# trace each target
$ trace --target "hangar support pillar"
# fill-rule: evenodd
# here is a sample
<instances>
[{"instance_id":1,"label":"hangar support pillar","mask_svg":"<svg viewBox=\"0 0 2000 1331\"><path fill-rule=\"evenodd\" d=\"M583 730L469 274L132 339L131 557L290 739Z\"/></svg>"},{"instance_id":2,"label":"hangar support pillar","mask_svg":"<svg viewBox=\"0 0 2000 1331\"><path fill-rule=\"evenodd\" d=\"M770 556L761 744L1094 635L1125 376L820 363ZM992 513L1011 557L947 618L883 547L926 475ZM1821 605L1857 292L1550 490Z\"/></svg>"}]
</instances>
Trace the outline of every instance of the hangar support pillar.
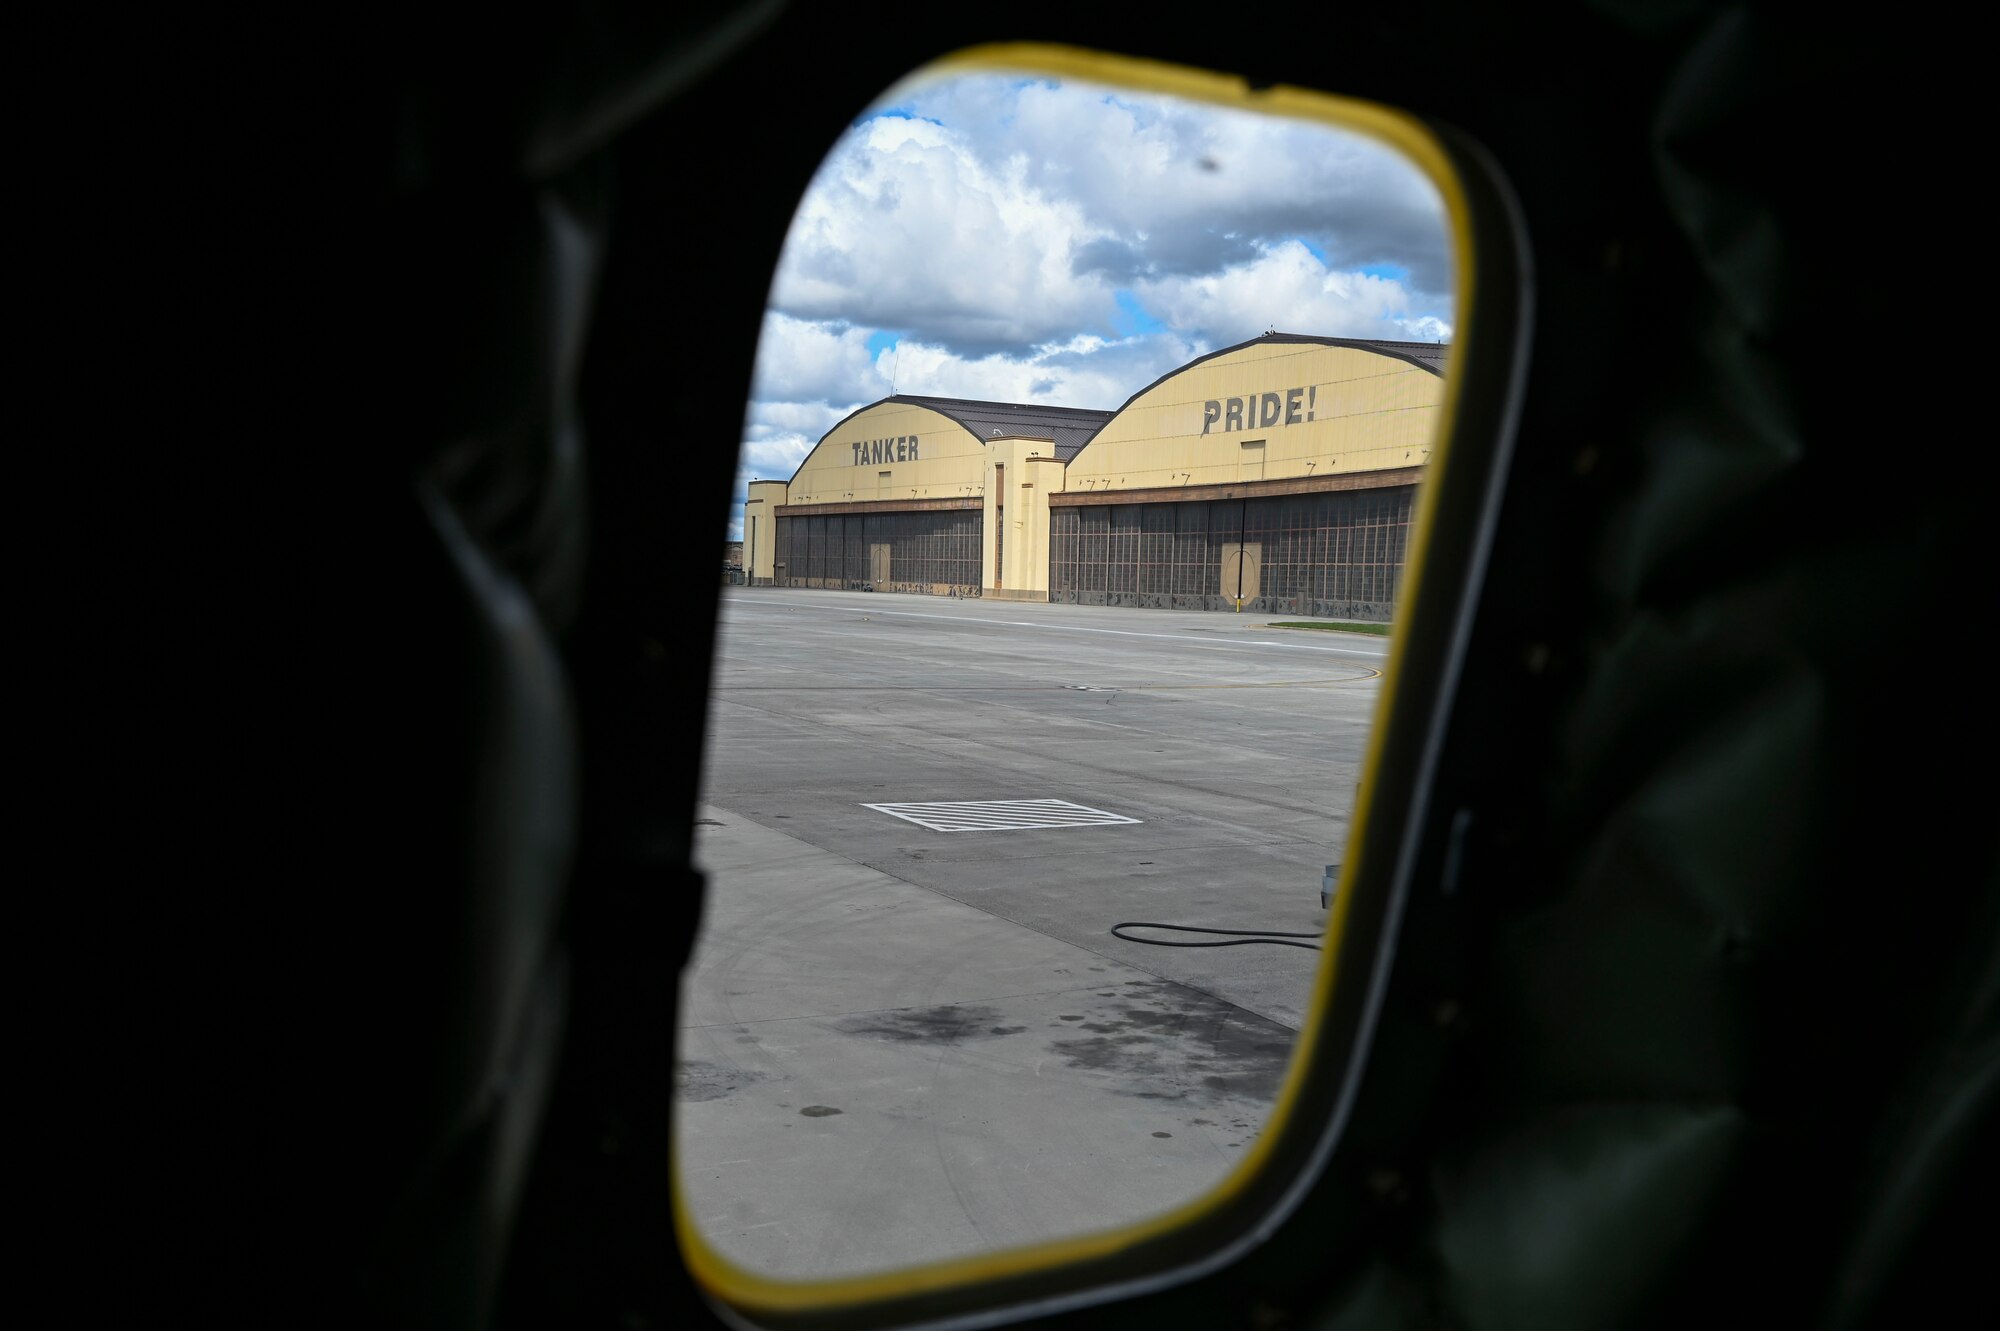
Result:
<instances>
[{"instance_id":1,"label":"hangar support pillar","mask_svg":"<svg viewBox=\"0 0 2000 1331\"><path fill-rule=\"evenodd\" d=\"M749 484L743 519L744 565L749 585L768 586L774 583L777 541L776 510L786 504L788 487L784 481L753 481Z\"/></svg>"},{"instance_id":2,"label":"hangar support pillar","mask_svg":"<svg viewBox=\"0 0 2000 1331\"><path fill-rule=\"evenodd\" d=\"M1052 438L1021 435L988 440L982 520L982 596L1006 600L1048 601L1049 595L1050 494L1062 492L1066 474Z\"/></svg>"}]
</instances>

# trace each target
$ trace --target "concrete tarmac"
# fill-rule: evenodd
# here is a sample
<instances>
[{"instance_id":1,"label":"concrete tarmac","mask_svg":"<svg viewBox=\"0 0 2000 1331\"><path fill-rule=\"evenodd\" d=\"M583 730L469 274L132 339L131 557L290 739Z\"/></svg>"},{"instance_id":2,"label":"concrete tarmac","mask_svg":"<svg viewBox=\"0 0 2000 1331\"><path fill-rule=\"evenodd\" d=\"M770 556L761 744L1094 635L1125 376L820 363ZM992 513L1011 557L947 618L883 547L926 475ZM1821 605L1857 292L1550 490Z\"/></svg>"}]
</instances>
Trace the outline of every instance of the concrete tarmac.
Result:
<instances>
[{"instance_id":1,"label":"concrete tarmac","mask_svg":"<svg viewBox=\"0 0 2000 1331\"><path fill-rule=\"evenodd\" d=\"M1272 618L780 589L727 589L710 714L698 857L710 874L709 915L686 984L680 1054L679 1174L698 1224L725 1256L767 1276L802 1278L851 1274L1105 1229L1170 1208L1213 1186L1255 1137L1283 1079L1321 954L1293 946L1155 947L1110 936L1121 920L1317 934L1321 868L1340 859L1387 646L1383 638L1266 629ZM1136 822L1014 830L936 831L867 806L903 802L1064 800Z\"/></svg>"}]
</instances>

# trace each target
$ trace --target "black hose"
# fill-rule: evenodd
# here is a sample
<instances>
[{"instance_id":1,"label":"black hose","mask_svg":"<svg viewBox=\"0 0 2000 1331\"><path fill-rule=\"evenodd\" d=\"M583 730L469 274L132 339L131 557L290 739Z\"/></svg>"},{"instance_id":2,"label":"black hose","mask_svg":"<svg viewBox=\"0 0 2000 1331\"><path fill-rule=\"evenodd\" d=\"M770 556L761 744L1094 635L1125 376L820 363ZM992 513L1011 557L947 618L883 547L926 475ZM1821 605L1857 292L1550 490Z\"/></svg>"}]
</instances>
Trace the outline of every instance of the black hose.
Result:
<instances>
[{"instance_id":1,"label":"black hose","mask_svg":"<svg viewBox=\"0 0 2000 1331\"><path fill-rule=\"evenodd\" d=\"M1320 933L1288 933L1265 930L1229 930L1146 922L1125 922L1112 926L1110 933L1121 940L1151 945L1174 947L1219 947L1263 943L1321 950L1319 944L1291 940L1322 937ZM1142 928L1233 936L1223 941L1182 942L1129 936L1118 931L1130 928Z\"/></svg>"}]
</instances>

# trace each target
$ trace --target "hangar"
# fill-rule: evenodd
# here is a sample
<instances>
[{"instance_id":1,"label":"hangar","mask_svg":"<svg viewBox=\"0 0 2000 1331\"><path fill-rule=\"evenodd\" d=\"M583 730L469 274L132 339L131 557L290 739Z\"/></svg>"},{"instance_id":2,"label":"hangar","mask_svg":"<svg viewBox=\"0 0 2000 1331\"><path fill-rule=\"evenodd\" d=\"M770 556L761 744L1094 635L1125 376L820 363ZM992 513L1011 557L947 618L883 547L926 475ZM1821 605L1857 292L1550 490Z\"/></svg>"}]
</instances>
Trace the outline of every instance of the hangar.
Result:
<instances>
[{"instance_id":1,"label":"hangar","mask_svg":"<svg viewBox=\"0 0 2000 1331\"><path fill-rule=\"evenodd\" d=\"M743 517L746 558L756 585L890 590L1025 600L1294 613L1369 620L1392 618L1400 592L1415 494L1429 459L1449 349L1447 345L1271 333L1196 359L1133 394L1116 412L898 395L858 409L827 432L788 481L752 481Z\"/></svg>"}]
</instances>

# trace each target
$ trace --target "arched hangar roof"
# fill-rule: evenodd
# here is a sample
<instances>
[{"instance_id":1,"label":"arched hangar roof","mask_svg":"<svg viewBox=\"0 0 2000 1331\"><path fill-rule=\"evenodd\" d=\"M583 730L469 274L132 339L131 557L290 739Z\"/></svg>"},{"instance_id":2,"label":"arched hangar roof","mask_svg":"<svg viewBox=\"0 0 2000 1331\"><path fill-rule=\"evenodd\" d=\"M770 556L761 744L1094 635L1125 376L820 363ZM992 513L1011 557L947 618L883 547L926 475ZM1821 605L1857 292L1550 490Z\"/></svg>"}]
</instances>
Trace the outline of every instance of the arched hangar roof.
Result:
<instances>
[{"instance_id":1,"label":"arched hangar roof","mask_svg":"<svg viewBox=\"0 0 2000 1331\"><path fill-rule=\"evenodd\" d=\"M982 442L995 438L1019 436L1051 439L1059 461L1067 463L1099 429L1115 415L1113 411L997 402L961 398L898 394L865 404L841 419L822 436L822 442L854 418L887 405L902 404L923 407L955 421Z\"/></svg>"},{"instance_id":2,"label":"arched hangar roof","mask_svg":"<svg viewBox=\"0 0 2000 1331\"><path fill-rule=\"evenodd\" d=\"M992 402L940 397L917 397L899 400L916 401L960 422L981 439L1010 436L1049 437L1054 442L1058 459L1066 463L1114 415L1113 411Z\"/></svg>"},{"instance_id":3,"label":"arched hangar roof","mask_svg":"<svg viewBox=\"0 0 2000 1331\"><path fill-rule=\"evenodd\" d=\"M1066 465L1122 411L1164 383L1211 360L1261 344L1284 343L1354 348L1401 360L1441 377L1449 360L1450 344L1425 342L1343 338L1289 333L1270 333L1205 354L1176 368L1135 392L1115 411L1000 402L950 397L897 394L858 407L822 435L822 444L850 420L886 406L903 405L922 407L956 422L981 443L998 437L1048 438L1053 442L1057 459ZM813 457L811 451L792 475L794 481Z\"/></svg>"},{"instance_id":4,"label":"arched hangar roof","mask_svg":"<svg viewBox=\"0 0 2000 1331\"><path fill-rule=\"evenodd\" d=\"M1451 344L1441 343L1368 339L1351 339L1314 335L1273 332L1213 351L1175 368L1129 396L1120 411L1162 384L1207 362L1255 346L1265 344L1305 344L1359 349L1406 361L1441 377L1445 371Z\"/></svg>"},{"instance_id":5,"label":"arched hangar roof","mask_svg":"<svg viewBox=\"0 0 2000 1331\"><path fill-rule=\"evenodd\" d=\"M1066 493L1073 483L1093 492L1172 488L1185 491L1241 481L1320 483L1339 475L1382 474L1422 465L1429 452L1450 349L1442 343L1345 338L1273 332L1211 352L1178 367L1135 392L1066 466Z\"/></svg>"}]
</instances>

